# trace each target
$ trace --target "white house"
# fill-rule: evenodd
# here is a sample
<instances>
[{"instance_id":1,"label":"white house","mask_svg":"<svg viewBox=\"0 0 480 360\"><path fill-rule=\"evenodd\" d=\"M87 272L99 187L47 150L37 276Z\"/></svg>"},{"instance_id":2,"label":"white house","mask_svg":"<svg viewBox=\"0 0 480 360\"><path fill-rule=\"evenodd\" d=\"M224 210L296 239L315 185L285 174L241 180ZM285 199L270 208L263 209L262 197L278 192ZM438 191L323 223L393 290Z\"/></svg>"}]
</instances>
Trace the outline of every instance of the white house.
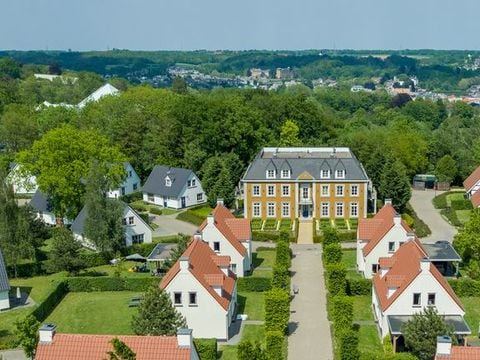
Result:
<instances>
[{"instance_id":1,"label":"white house","mask_svg":"<svg viewBox=\"0 0 480 360\"><path fill-rule=\"evenodd\" d=\"M38 187L36 180L36 177L25 173L22 169L22 165L15 163L10 163L10 171L7 177L7 182L12 185L15 194L24 195L33 195L37 191Z\"/></svg>"},{"instance_id":2,"label":"white house","mask_svg":"<svg viewBox=\"0 0 480 360\"><path fill-rule=\"evenodd\" d=\"M148 243L152 243L152 229L141 217L137 212L128 205L124 204L123 216L122 221L125 228L125 240L126 246L130 246L134 244ZM85 237L84 232L85 218L86 220L88 214L86 206L85 208L84 206L71 225L71 230L78 241L82 242L83 245L90 248L95 249L95 246Z\"/></svg>"},{"instance_id":3,"label":"white house","mask_svg":"<svg viewBox=\"0 0 480 360\"><path fill-rule=\"evenodd\" d=\"M106 96L111 96L119 94L119 90L113 86L107 83L96 90L91 94L80 102L77 106L77 107L81 109L91 102L95 102Z\"/></svg>"},{"instance_id":4,"label":"white house","mask_svg":"<svg viewBox=\"0 0 480 360\"><path fill-rule=\"evenodd\" d=\"M51 205L46 195L39 190L37 190L30 201L29 205L33 208L36 213L37 218L41 219L46 225L52 226L56 225L56 216L52 209ZM64 224L68 224L71 222L65 218L64 220Z\"/></svg>"},{"instance_id":5,"label":"white house","mask_svg":"<svg viewBox=\"0 0 480 360\"><path fill-rule=\"evenodd\" d=\"M362 272L365 278L371 279L378 269L378 258L392 256L397 249L405 242L414 238L414 234L408 225L394 209L390 200L386 200L384 206L373 218L367 219L360 219L357 231L357 246L356 250L357 266L358 271Z\"/></svg>"},{"instance_id":6,"label":"white house","mask_svg":"<svg viewBox=\"0 0 480 360\"><path fill-rule=\"evenodd\" d=\"M179 209L198 205L206 202L207 198L205 195L200 181L193 171L187 169L156 165L153 169L143 187L143 200L146 202L168 208Z\"/></svg>"},{"instance_id":7,"label":"white house","mask_svg":"<svg viewBox=\"0 0 480 360\"><path fill-rule=\"evenodd\" d=\"M451 337L447 336L437 336L437 345L436 349L435 360L480 360L480 346L452 346L452 341Z\"/></svg>"},{"instance_id":8,"label":"white house","mask_svg":"<svg viewBox=\"0 0 480 360\"><path fill-rule=\"evenodd\" d=\"M132 166L129 162L125 162L124 165L126 176L124 180L118 188L110 190L107 195L110 198L117 198L124 195L127 195L140 190L140 179Z\"/></svg>"},{"instance_id":9,"label":"white house","mask_svg":"<svg viewBox=\"0 0 480 360\"><path fill-rule=\"evenodd\" d=\"M219 255L225 255L231 258L230 268L238 277L242 277L251 270L252 260L251 229L249 219L237 218L223 205L223 201L219 200L216 207L198 229L198 233L201 237L203 241L207 242L212 250Z\"/></svg>"},{"instance_id":10,"label":"white house","mask_svg":"<svg viewBox=\"0 0 480 360\"><path fill-rule=\"evenodd\" d=\"M194 337L203 338L215 338L226 341L229 337L229 329L234 317L237 300L236 277L230 270L230 258L226 256L219 256L209 247L207 243L202 241L199 236L195 236L187 249L182 256L173 266L161 281L160 287L170 294L173 303L176 308L186 319L188 327L192 329Z\"/></svg>"},{"instance_id":11,"label":"white house","mask_svg":"<svg viewBox=\"0 0 480 360\"><path fill-rule=\"evenodd\" d=\"M479 166L464 180L463 185L468 198L471 198L480 188L480 166Z\"/></svg>"},{"instance_id":12,"label":"white house","mask_svg":"<svg viewBox=\"0 0 480 360\"><path fill-rule=\"evenodd\" d=\"M404 323L411 319L412 315L420 312L427 307L435 307L438 313L443 316L446 322L454 327L454 333L460 337L472 333L463 318L465 312L461 302L445 279L427 257L418 240L414 239L404 243L392 257L381 258L379 261L380 269L374 276L372 282L372 303L374 315L378 323L379 331L382 338L388 335L392 337L395 348L398 339L402 334L401 328Z\"/></svg>"},{"instance_id":13,"label":"white house","mask_svg":"<svg viewBox=\"0 0 480 360\"><path fill-rule=\"evenodd\" d=\"M6 268L1 250L0 251L0 311L3 310L10 308L9 295L10 287L7 274Z\"/></svg>"},{"instance_id":14,"label":"white house","mask_svg":"<svg viewBox=\"0 0 480 360\"><path fill-rule=\"evenodd\" d=\"M192 331L189 329L178 329L176 336L152 336L118 335L74 334L56 333L56 326L52 324L46 324L39 328L39 341L36 349L35 360L42 360L64 359L73 360L96 360L109 358L108 353L114 350L111 343L114 338L117 338L131 349L139 360L199 360L199 356L193 342Z\"/></svg>"}]
</instances>

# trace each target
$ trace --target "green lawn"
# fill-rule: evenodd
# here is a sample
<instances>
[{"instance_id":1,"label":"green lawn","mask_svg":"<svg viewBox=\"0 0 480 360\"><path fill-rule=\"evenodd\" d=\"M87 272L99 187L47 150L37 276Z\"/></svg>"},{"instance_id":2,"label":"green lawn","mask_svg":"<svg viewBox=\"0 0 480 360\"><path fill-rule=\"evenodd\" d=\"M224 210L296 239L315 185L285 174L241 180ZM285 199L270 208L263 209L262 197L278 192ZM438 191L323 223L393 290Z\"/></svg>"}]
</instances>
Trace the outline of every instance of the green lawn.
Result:
<instances>
[{"instance_id":1,"label":"green lawn","mask_svg":"<svg viewBox=\"0 0 480 360\"><path fill-rule=\"evenodd\" d=\"M248 320L264 320L264 293L260 292L238 292L237 298L238 302L238 314L248 314Z\"/></svg>"},{"instance_id":2,"label":"green lawn","mask_svg":"<svg viewBox=\"0 0 480 360\"><path fill-rule=\"evenodd\" d=\"M480 306L478 306L480 299L479 297L463 297L460 299L465 308L465 319L469 326L472 332L472 336L478 336L478 330L480 323Z\"/></svg>"},{"instance_id":3,"label":"green lawn","mask_svg":"<svg viewBox=\"0 0 480 360\"><path fill-rule=\"evenodd\" d=\"M268 250L263 250L265 251L260 251L253 253L253 265L255 268L258 267L273 267L275 260L275 255L276 253L273 249L272 251Z\"/></svg>"},{"instance_id":4,"label":"green lawn","mask_svg":"<svg viewBox=\"0 0 480 360\"><path fill-rule=\"evenodd\" d=\"M118 265L112 266L114 265L104 265L91 268L87 269L80 273L81 277L83 273L87 277L92 271L97 272L104 273L109 276L114 276L116 271L120 270L121 277L141 278L142 277L151 277L149 272L144 273L136 272L132 272L128 270L136 266L140 266L143 264L139 262L129 261L121 261Z\"/></svg>"},{"instance_id":5,"label":"green lawn","mask_svg":"<svg viewBox=\"0 0 480 360\"><path fill-rule=\"evenodd\" d=\"M55 309L45 322L56 324L59 332L74 333L111 334L115 335L128 334L133 334L130 324L133 315L137 313L137 309L128 307L129 298L140 294L137 292L125 292L105 292L69 293Z\"/></svg>"},{"instance_id":6,"label":"green lawn","mask_svg":"<svg viewBox=\"0 0 480 360\"><path fill-rule=\"evenodd\" d=\"M228 345L224 345L219 347L219 359L222 360L237 360L237 346Z\"/></svg>"},{"instance_id":7,"label":"green lawn","mask_svg":"<svg viewBox=\"0 0 480 360\"><path fill-rule=\"evenodd\" d=\"M178 210L176 210L168 208L161 208L162 212L162 215L170 215L178 213Z\"/></svg>"},{"instance_id":8,"label":"green lawn","mask_svg":"<svg viewBox=\"0 0 480 360\"><path fill-rule=\"evenodd\" d=\"M264 336L264 326L262 325L254 325L246 324L244 327L242 336L242 340L245 340L253 342L263 342Z\"/></svg>"},{"instance_id":9,"label":"green lawn","mask_svg":"<svg viewBox=\"0 0 480 360\"><path fill-rule=\"evenodd\" d=\"M371 296L366 295L364 296L353 296L353 303L354 307L353 312L353 320L355 321L370 320L374 319L371 306Z\"/></svg>"},{"instance_id":10,"label":"green lawn","mask_svg":"<svg viewBox=\"0 0 480 360\"><path fill-rule=\"evenodd\" d=\"M469 219L471 214L471 210L457 210L456 213L458 220L463 224L465 224Z\"/></svg>"},{"instance_id":11,"label":"green lawn","mask_svg":"<svg viewBox=\"0 0 480 360\"><path fill-rule=\"evenodd\" d=\"M194 208L190 209L191 213L203 218L207 218L208 215L211 214L213 209L208 206L201 206L203 207Z\"/></svg>"},{"instance_id":12,"label":"green lawn","mask_svg":"<svg viewBox=\"0 0 480 360\"><path fill-rule=\"evenodd\" d=\"M15 328L15 321L22 319L29 314L32 308L26 308L22 309L12 310L0 313L0 349L15 347L12 343L16 338L14 334Z\"/></svg>"},{"instance_id":13,"label":"green lawn","mask_svg":"<svg viewBox=\"0 0 480 360\"><path fill-rule=\"evenodd\" d=\"M259 277L272 277L273 273L273 270L262 270L254 269L253 273L252 271L252 276Z\"/></svg>"},{"instance_id":14,"label":"green lawn","mask_svg":"<svg viewBox=\"0 0 480 360\"><path fill-rule=\"evenodd\" d=\"M356 269L356 253L355 249L351 249L353 250L342 250L342 261L345 265L347 269Z\"/></svg>"},{"instance_id":15,"label":"green lawn","mask_svg":"<svg viewBox=\"0 0 480 360\"><path fill-rule=\"evenodd\" d=\"M359 348L361 352L383 351L383 347L380 341L376 325L362 325L359 329Z\"/></svg>"},{"instance_id":16,"label":"green lawn","mask_svg":"<svg viewBox=\"0 0 480 360\"><path fill-rule=\"evenodd\" d=\"M462 192L456 192L454 193L448 194L446 198L447 204L450 208L451 204L451 201L460 200L464 200L464 193Z\"/></svg>"}]
</instances>

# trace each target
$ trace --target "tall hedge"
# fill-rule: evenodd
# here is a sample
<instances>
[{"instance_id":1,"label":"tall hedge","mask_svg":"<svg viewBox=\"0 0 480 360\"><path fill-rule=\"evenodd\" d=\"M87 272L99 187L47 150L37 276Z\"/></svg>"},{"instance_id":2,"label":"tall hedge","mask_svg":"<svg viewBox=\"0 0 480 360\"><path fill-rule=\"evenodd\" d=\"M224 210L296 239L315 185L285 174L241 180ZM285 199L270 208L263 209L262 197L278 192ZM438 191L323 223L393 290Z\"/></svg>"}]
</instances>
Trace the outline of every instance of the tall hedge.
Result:
<instances>
[{"instance_id":1,"label":"tall hedge","mask_svg":"<svg viewBox=\"0 0 480 360\"><path fill-rule=\"evenodd\" d=\"M276 258L275 262L277 265L281 265L287 267L285 268L289 268L291 265L291 251L289 247L289 242L283 240L276 243Z\"/></svg>"},{"instance_id":2,"label":"tall hedge","mask_svg":"<svg viewBox=\"0 0 480 360\"><path fill-rule=\"evenodd\" d=\"M353 299L350 297L337 295L331 298L331 303L332 319L335 331L335 334L344 330L348 330L352 328L353 314Z\"/></svg>"},{"instance_id":3,"label":"tall hedge","mask_svg":"<svg viewBox=\"0 0 480 360\"><path fill-rule=\"evenodd\" d=\"M217 339L213 338L211 339L207 339L197 338L193 340L198 353L200 360L216 360L217 358Z\"/></svg>"},{"instance_id":4,"label":"tall hedge","mask_svg":"<svg viewBox=\"0 0 480 360\"><path fill-rule=\"evenodd\" d=\"M159 279L154 277L142 278L133 278L111 277L73 277L65 280L68 287L68 291L75 292L84 292L107 291L137 291L142 292L147 290L150 286L159 282Z\"/></svg>"},{"instance_id":5,"label":"tall hedge","mask_svg":"<svg viewBox=\"0 0 480 360\"><path fill-rule=\"evenodd\" d=\"M272 282L270 278L266 277L243 277L237 279L237 291L262 292L267 291L272 288Z\"/></svg>"},{"instance_id":6,"label":"tall hedge","mask_svg":"<svg viewBox=\"0 0 480 360\"><path fill-rule=\"evenodd\" d=\"M369 279L347 279L347 294L350 296L365 295L369 295L371 294L372 286L372 281Z\"/></svg>"},{"instance_id":7,"label":"tall hedge","mask_svg":"<svg viewBox=\"0 0 480 360\"><path fill-rule=\"evenodd\" d=\"M450 285L456 294L457 296L464 297L475 297L480 296L480 280L464 279L459 279L457 280L450 280L448 281Z\"/></svg>"},{"instance_id":8,"label":"tall hedge","mask_svg":"<svg viewBox=\"0 0 480 360\"><path fill-rule=\"evenodd\" d=\"M323 242L324 246L331 244L336 244L340 242L340 239L338 231L333 227L331 226L327 226L322 229L323 237Z\"/></svg>"},{"instance_id":9,"label":"tall hedge","mask_svg":"<svg viewBox=\"0 0 480 360\"><path fill-rule=\"evenodd\" d=\"M265 333L266 343L265 354L266 360L284 360L283 350L284 334L279 331L268 331Z\"/></svg>"},{"instance_id":10,"label":"tall hedge","mask_svg":"<svg viewBox=\"0 0 480 360\"><path fill-rule=\"evenodd\" d=\"M329 292L331 296L338 295L342 295L346 294L347 285L346 274L346 267L342 264L331 264L326 267L327 273L327 287Z\"/></svg>"},{"instance_id":11,"label":"tall hedge","mask_svg":"<svg viewBox=\"0 0 480 360\"><path fill-rule=\"evenodd\" d=\"M342 360L358 360L360 357L360 353L358 347L359 340L358 337L358 333L355 331L350 329L341 331L337 338L339 342L340 358Z\"/></svg>"},{"instance_id":12,"label":"tall hedge","mask_svg":"<svg viewBox=\"0 0 480 360\"><path fill-rule=\"evenodd\" d=\"M278 288L272 288L271 290L265 293L265 331L272 331L277 330L285 334L287 331L290 313L290 301L289 292L286 290Z\"/></svg>"},{"instance_id":13,"label":"tall hedge","mask_svg":"<svg viewBox=\"0 0 480 360\"><path fill-rule=\"evenodd\" d=\"M39 306L32 311L32 314L39 322L43 322L50 314L55 308L62 300L68 292L68 288L64 281L60 281L55 288Z\"/></svg>"},{"instance_id":14,"label":"tall hedge","mask_svg":"<svg viewBox=\"0 0 480 360\"><path fill-rule=\"evenodd\" d=\"M271 282L273 288L278 288L288 290L290 287L290 276L288 268L287 268L283 265L278 264L273 267L273 274Z\"/></svg>"},{"instance_id":15,"label":"tall hedge","mask_svg":"<svg viewBox=\"0 0 480 360\"><path fill-rule=\"evenodd\" d=\"M326 265L337 263L340 263L342 259L342 249L340 244L338 243L334 243L326 245L325 246L323 250L323 259Z\"/></svg>"}]
</instances>

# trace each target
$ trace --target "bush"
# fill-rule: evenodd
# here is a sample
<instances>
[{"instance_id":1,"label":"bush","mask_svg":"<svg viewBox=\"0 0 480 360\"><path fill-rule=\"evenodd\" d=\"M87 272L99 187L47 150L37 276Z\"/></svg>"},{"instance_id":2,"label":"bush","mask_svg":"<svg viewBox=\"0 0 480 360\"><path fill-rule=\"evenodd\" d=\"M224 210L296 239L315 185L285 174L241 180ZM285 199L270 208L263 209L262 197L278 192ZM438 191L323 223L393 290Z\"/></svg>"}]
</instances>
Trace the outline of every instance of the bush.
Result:
<instances>
[{"instance_id":1,"label":"bush","mask_svg":"<svg viewBox=\"0 0 480 360\"><path fill-rule=\"evenodd\" d=\"M162 215L162 209L159 208L154 206L150 206L149 212L156 215Z\"/></svg>"},{"instance_id":2,"label":"bush","mask_svg":"<svg viewBox=\"0 0 480 360\"><path fill-rule=\"evenodd\" d=\"M409 215L405 213L403 214L402 215L402 219L407 223L409 227L413 228L414 224L414 219Z\"/></svg>"},{"instance_id":3,"label":"bush","mask_svg":"<svg viewBox=\"0 0 480 360\"><path fill-rule=\"evenodd\" d=\"M216 360L217 358L217 339L213 338L214 339L209 339L195 338L194 341L195 346L197 350L200 360Z\"/></svg>"},{"instance_id":4,"label":"bush","mask_svg":"<svg viewBox=\"0 0 480 360\"><path fill-rule=\"evenodd\" d=\"M65 280L69 291L74 292L83 292L106 291L137 291L142 292L147 290L151 286L158 283L160 279L154 278L132 278L110 277L73 277Z\"/></svg>"},{"instance_id":5,"label":"bush","mask_svg":"<svg viewBox=\"0 0 480 360\"><path fill-rule=\"evenodd\" d=\"M361 278L363 279L347 279L347 293L349 296L353 296L370 295L371 293L372 287L372 283L370 279L365 279Z\"/></svg>"},{"instance_id":6,"label":"bush","mask_svg":"<svg viewBox=\"0 0 480 360\"><path fill-rule=\"evenodd\" d=\"M360 354L358 348L359 339L358 338L358 333L355 331L350 329L348 330L343 330L338 336L340 355L340 360L359 360Z\"/></svg>"},{"instance_id":7,"label":"bush","mask_svg":"<svg viewBox=\"0 0 480 360\"><path fill-rule=\"evenodd\" d=\"M265 360L265 355L263 350L258 342L254 343L247 341L243 340L245 341L240 342L237 348L237 360Z\"/></svg>"},{"instance_id":8,"label":"bush","mask_svg":"<svg viewBox=\"0 0 480 360\"><path fill-rule=\"evenodd\" d=\"M451 208L454 210L469 210L473 209L473 206L470 200L463 199L465 200L451 200Z\"/></svg>"},{"instance_id":9,"label":"bush","mask_svg":"<svg viewBox=\"0 0 480 360\"><path fill-rule=\"evenodd\" d=\"M267 233L259 231L252 231L252 240L255 241L271 241L275 242L278 241L279 237L279 234L275 232L271 232Z\"/></svg>"},{"instance_id":10,"label":"bush","mask_svg":"<svg viewBox=\"0 0 480 360\"><path fill-rule=\"evenodd\" d=\"M276 256L275 263L276 265L280 265L285 267L288 269L291 265L291 251L289 247L288 238L288 233L287 236L287 240L285 241L278 241L276 245ZM284 235L282 232L281 236Z\"/></svg>"},{"instance_id":11,"label":"bush","mask_svg":"<svg viewBox=\"0 0 480 360\"><path fill-rule=\"evenodd\" d=\"M279 331L267 331L265 335L266 341L265 356L267 360L281 360L284 358L283 353L283 349L284 335Z\"/></svg>"},{"instance_id":12,"label":"bush","mask_svg":"<svg viewBox=\"0 0 480 360\"><path fill-rule=\"evenodd\" d=\"M86 268L94 267L109 264L109 260L111 260L114 256L112 253L108 252L84 252L80 254L80 258Z\"/></svg>"},{"instance_id":13,"label":"bush","mask_svg":"<svg viewBox=\"0 0 480 360\"><path fill-rule=\"evenodd\" d=\"M267 219L263 228L264 231L275 231L277 227L277 220L275 219Z\"/></svg>"},{"instance_id":14,"label":"bush","mask_svg":"<svg viewBox=\"0 0 480 360\"><path fill-rule=\"evenodd\" d=\"M337 230L331 226L327 226L322 229L323 235L323 242L325 246L330 244L339 243L340 241L339 234Z\"/></svg>"},{"instance_id":15,"label":"bush","mask_svg":"<svg viewBox=\"0 0 480 360\"><path fill-rule=\"evenodd\" d=\"M286 334L287 329L290 315L290 301L289 292L285 290L277 288L272 288L271 290L265 293L265 331L272 331L276 330L282 332L280 333Z\"/></svg>"},{"instance_id":16,"label":"bush","mask_svg":"<svg viewBox=\"0 0 480 360\"><path fill-rule=\"evenodd\" d=\"M256 219L251 220L251 226L252 230L261 230L262 224L263 224L263 220L258 218L254 218Z\"/></svg>"},{"instance_id":17,"label":"bush","mask_svg":"<svg viewBox=\"0 0 480 360\"><path fill-rule=\"evenodd\" d=\"M143 199L143 195L142 191L138 191L133 193L121 196L119 199L122 201L131 205L131 203L138 201L142 201Z\"/></svg>"},{"instance_id":18,"label":"bush","mask_svg":"<svg viewBox=\"0 0 480 360\"><path fill-rule=\"evenodd\" d=\"M329 292L331 296L338 295L345 295L347 286L346 275L346 269L344 264L331 264L326 267L327 271L327 287Z\"/></svg>"},{"instance_id":19,"label":"bush","mask_svg":"<svg viewBox=\"0 0 480 360\"><path fill-rule=\"evenodd\" d=\"M290 277L289 270L285 266L280 264L276 264L273 268L273 274L271 282L273 288L278 288L287 290L290 289Z\"/></svg>"},{"instance_id":20,"label":"bush","mask_svg":"<svg viewBox=\"0 0 480 360\"><path fill-rule=\"evenodd\" d=\"M126 256L137 253L145 257L146 257L150 254L157 244L157 243L153 242L151 243L134 244L128 247L125 247L122 251L122 256Z\"/></svg>"},{"instance_id":21,"label":"bush","mask_svg":"<svg viewBox=\"0 0 480 360\"><path fill-rule=\"evenodd\" d=\"M183 212L182 212L177 215L176 219L194 224L194 225L199 226L202 224L205 219L206 218L201 217L196 214L193 213L192 210L187 210Z\"/></svg>"},{"instance_id":22,"label":"bush","mask_svg":"<svg viewBox=\"0 0 480 360\"><path fill-rule=\"evenodd\" d=\"M341 242L352 241L356 240L357 233L355 232L357 231L349 231L347 232L342 232L338 234L340 243Z\"/></svg>"},{"instance_id":23,"label":"bush","mask_svg":"<svg viewBox=\"0 0 480 360\"><path fill-rule=\"evenodd\" d=\"M32 311L32 315L40 322L43 322L51 313L55 308L62 300L68 292L68 288L65 283L66 282L62 281L57 284L55 288L39 306Z\"/></svg>"},{"instance_id":24,"label":"bush","mask_svg":"<svg viewBox=\"0 0 480 360\"><path fill-rule=\"evenodd\" d=\"M385 354L392 354L393 352L393 346L391 338L389 335L386 335L383 339L383 347Z\"/></svg>"},{"instance_id":25,"label":"bush","mask_svg":"<svg viewBox=\"0 0 480 360\"><path fill-rule=\"evenodd\" d=\"M340 244L329 244L325 246L323 253L323 258L326 265L337 263L340 263L342 259L342 249Z\"/></svg>"},{"instance_id":26,"label":"bush","mask_svg":"<svg viewBox=\"0 0 480 360\"><path fill-rule=\"evenodd\" d=\"M455 280L451 279L453 280L448 280L449 283L456 295L460 297L475 297L480 296L480 281L476 280L468 279L461 279Z\"/></svg>"},{"instance_id":27,"label":"bush","mask_svg":"<svg viewBox=\"0 0 480 360\"><path fill-rule=\"evenodd\" d=\"M348 330L352 328L353 314L353 300L351 297L343 296L332 296L331 299L331 306L332 320L336 334L343 330Z\"/></svg>"},{"instance_id":28,"label":"bush","mask_svg":"<svg viewBox=\"0 0 480 360\"><path fill-rule=\"evenodd\" d=\"M140 203L136 202L138 203L134 203L130 204L130 207L134 209L135 211L140 212L144 212L148 211L148 207L144 204Z\"/></svg>"},{"instance_id":29,"label":"bush","mask_svg":"<svg viewBox=\"0 0 480 360\"><path fill-rule=\"evenodd\" d=\"M27 263L16 264L18 265L16 267L17 277L25 278L46 274L43 268L43 262L31 262ZM13 266L10 265L6 267L7 273L10 278L15 278L15 270Z\"/></svg>"},{"instance_id":30,"label":"bush","mask_svg":"<svg viewBox=\"0 0 480 360\"><path fill-rule=\"evenodd\" d=\"M237 279L237 291L258 292L262 292L270 290L272 287L271 279L266 277L243 277Z\"/></svg>"},{"instance_id":31,"label":"bush","mask_svg":"<svg viewBox=\"0 0 480 360\"><path fill-rule=\"evenodd\" d=\"M447 208L448 205L447 200L447 196L451 193L447 192L437 196L432 200L433 204L436 209L442 209Z\"/></svg>"}]
</instances>

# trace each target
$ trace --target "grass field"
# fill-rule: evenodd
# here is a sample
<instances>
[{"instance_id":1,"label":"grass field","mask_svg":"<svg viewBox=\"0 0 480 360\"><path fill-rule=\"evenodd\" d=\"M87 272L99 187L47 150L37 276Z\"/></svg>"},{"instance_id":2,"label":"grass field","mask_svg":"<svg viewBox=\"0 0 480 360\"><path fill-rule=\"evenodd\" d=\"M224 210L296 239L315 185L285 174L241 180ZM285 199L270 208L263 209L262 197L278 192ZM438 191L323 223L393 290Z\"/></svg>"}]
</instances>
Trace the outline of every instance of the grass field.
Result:
<instances>
[{"instance_id":1,"label":"grass field","mask_svg":"<svg viewBox=\"0 0 480 360\"><path fill-rule=\"evenodd\" d=\"M213 209L208 206L204 206L202 207L194 208L190 210L192 213L198 216L203 218L207 218L208 215L211 214L212 210Z\"/></svg>"},{"instance_id":2,"label":"grass field","mask_svg":"<svg viewBox=\"0 0 480 360\"><path fill-rule=\"evenodd\" d=\"M353 250L342 250L342 261L345 265L347 269L355 269L356 267L356 253L355 249L351 249Z\"/></svg>"},{"instance_id":3,"label":"grass field","mask_svg":"<svg viewBox=\"0 0 480 360\"><path fill-rule=\"evenodd\" d=\"M451 204L451 201L460 200L464 200L464 193L462 192L456 192L454 193L448 194L446 198L447 204L450 208Z\"/></svg>"},{"instance_id":4,"label":"grass field","mask_svg":"<svg viewBox=\"0 0 480 360\"><path fill-rule=\"evenodd\" d=\"M139 294L136 292L94 292L82 293L69 293L55 309L45 322L56 324L59 332L74 333L82 333L111 334L115 335L128 334L133 334L130 324L133 315L137 312L137 308L129 308L128 303L130 298Z\"/></svg>"},{"instance_id":5,"label":"grass field","mask_svg":"<svg viewBox=\"0 0 480 360\"><path fill-rule=\"evenodd\" d=\"M237 298L238 304L238 312L241 314L248 314L248 320L264 320L265 315L264 312L264 293L260 292L238 292Z\"/></svg>"},{"instance_id":6,"label":"grass field","mask_svg":"<svg viewBox=\"0 0 480 360\"><path fill-rule=\"evenodd\" d=\"M354 307L353 312L353 320L356 321L372 320L374 319L372 311L371 302L371 296L366 295L364 296L353 296L353 303Z\"/></svg>"},{"instance_id":7,"label":"grass field","mask_svg":"<svg viewBox=\"0 0 480 360\"><path fill-rule=\"evenodd\" d=\"M362 325L359 329L359 348L361 352L374 351L383 352L383 347L380 341L376 325Z\"/></svg>"},{"instance_id":8,"label":"grass field","mask_svg":"<svg viewBox=\"0 0 480 360\"><path fill-rule=\"evenodd\" d=\"M464 224L470 219L471 211L472 210L457 210L456 213L458 220L463 224Z\"/></svg>"},{"instance_id":9,"label":"grass field","mask_svg":"<svg viewBox=\"0 0 480 360\"><path fill-rule=\"evenodd\" d=\"M253 265L255 268L258 267L273 267L275 260L275 256L276 252L267 250L265 251L259 251L255 253L253 253Z\"/></svg>"},{"instance_id":10,"label":"grass field","mask_svg":"<svg viewBox=\"0 0 480 360\"><path fill-rule=\"evenodd\" d=\"M464 317L470 328L472 332L471 336L478 336L478 329L480 325L480 306L478 306L479 302L480 302L480 298L476 297L463 297L460 299L465 308L465 315Z\"/></svg>"}]
</instances>

